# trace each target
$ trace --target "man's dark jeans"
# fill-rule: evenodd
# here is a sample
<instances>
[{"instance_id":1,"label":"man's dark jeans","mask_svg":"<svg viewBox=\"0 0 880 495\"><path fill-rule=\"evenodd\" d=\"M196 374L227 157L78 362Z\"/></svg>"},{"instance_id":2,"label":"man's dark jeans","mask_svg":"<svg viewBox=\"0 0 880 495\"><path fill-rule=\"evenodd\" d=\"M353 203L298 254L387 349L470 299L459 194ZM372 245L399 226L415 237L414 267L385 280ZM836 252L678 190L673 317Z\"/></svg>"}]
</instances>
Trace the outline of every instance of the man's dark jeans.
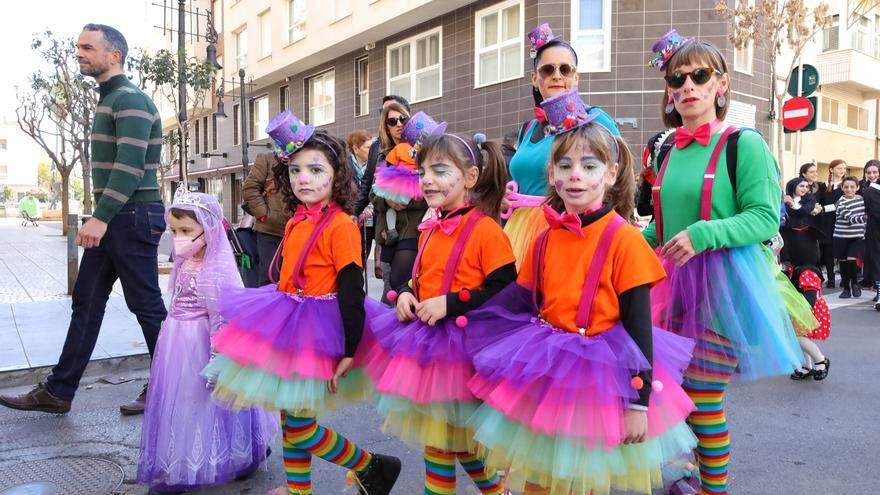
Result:
<instances>
[{"instance_id":1,"label":"man's dark jeans","mask_svg":"<svg viewBox=\"0 0 880 495\"><path fill-rule=\"evenodd\" d=\"M166 227L162 203L157 202L127 203L110 221L98 247L85 249L72 296L72 315L67 335L59 361L47 379L47 388L56 397L72 400L95 347L110 293L117 278L121 281L124 297L129 310L135 314L140 325L150 354L152 356L161 325L167 315L158 281L158 247L160 238Z\"/></svg>"},{"instance_id":2,"label":"man's dark jeans","mask_svg":"<svg viewBox=\"0 0 880 495\"><path fill-rule=\"evenodd\" d=\"M269 271L270 267L278 248L282 241L282 237L277 236L261 232L256 232L257 247L259 260L259 275L258 273L259 286L263 286L271 283L269 276ZM277 269L273 271L273 276L277 282L280 275ZM280 268L281 260L280 258L277 263Z\"/></svg>"}]
</instances>

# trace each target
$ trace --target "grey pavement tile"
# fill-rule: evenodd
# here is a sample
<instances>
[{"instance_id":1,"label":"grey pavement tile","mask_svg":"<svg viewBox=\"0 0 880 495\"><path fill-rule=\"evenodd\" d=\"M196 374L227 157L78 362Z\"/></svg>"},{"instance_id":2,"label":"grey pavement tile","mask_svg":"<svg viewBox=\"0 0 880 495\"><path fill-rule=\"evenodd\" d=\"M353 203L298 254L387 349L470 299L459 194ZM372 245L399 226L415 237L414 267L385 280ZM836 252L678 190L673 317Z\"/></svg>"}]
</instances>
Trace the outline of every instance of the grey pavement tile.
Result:
<instances>
[{"instance_id":1,"label":"grey pavement tile","mask_svg":"<svg viewBox=\"0 0 880 495\"><path fill-rule=\"evenodd\" d=\"M26 354L22 346L20 341L17 337L14 339L0 338L0 372L23 369L27 369L31 367Z\"/></svg>"}]
</instances>

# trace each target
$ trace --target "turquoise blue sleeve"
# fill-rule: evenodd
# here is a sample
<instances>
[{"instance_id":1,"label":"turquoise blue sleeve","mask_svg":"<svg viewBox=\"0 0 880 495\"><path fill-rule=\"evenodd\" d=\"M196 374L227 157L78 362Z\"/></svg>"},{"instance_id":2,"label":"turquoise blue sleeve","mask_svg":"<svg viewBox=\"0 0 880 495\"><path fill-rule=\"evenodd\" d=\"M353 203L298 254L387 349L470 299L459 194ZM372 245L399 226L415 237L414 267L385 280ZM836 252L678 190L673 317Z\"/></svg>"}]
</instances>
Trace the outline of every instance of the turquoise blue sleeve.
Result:
<instances>
[{"instance_id":1,"label":"turquoise blue sleeve","mask_svg":"<svg viewBox=\"0 0 880 495\"><path fill-rule=\"evenodd\" d=\"M612 132L613 135L617 136L621 135L617 126L613 118L605 112L605 111L598 107L591 107L589 111L590 115L597 115L593 121L601 124Z\"/></svg>"}]
</instances>

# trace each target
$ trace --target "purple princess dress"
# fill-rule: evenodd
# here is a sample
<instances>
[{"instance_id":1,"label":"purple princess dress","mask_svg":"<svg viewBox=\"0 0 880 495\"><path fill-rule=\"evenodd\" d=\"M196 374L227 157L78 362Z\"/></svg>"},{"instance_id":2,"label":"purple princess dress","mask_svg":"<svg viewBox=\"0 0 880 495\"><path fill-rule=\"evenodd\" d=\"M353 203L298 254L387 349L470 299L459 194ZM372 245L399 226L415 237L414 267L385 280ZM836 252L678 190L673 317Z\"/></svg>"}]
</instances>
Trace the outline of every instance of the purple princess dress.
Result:
<instances>
[{"instance_id":1,"label":"purple princess dress","mask_svg":"<svg viewBox=\"0 0 880 495\"><path fill-rule=\"evenodd\" d=\"M177 194L173 208L195 210L204 229L208 248L203 260L176 258L171 284L172 298L168 316L162 326L152 363L142 431L140 458L136 481L158 491L180 491L224 483L255 471L266 457L267 449L277 430L277 415L258 409L245 409L238 412L229 411L212 402L207 382L200 374L211 358L211 335L224 323L218 312L216 296L219 286L242 286L234 264L234 260L223 230L219 206L214 199L198 193L183 193L206 206L180 205Z\"/></svg>"}]
</instances>

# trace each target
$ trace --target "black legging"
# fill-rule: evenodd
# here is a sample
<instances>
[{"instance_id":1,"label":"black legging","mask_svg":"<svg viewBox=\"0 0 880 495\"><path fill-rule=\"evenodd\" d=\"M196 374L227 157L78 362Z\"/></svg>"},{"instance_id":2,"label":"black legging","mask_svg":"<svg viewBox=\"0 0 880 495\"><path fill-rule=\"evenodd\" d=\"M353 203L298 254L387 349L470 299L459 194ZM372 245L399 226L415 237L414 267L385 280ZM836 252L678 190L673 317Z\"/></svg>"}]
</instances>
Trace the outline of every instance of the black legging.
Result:
<instances>
[{"instance_id":1,"label":"black legging","mask_svg":"<svg viewBox=\"0 0 880 495\"><path fill-rule=\"evenodd\" d=\"M397 290L406 284L412 276L412 272L415 260L417 254L417 250L409 249L402 249L398 247L390 264L390 282L392 290Z\"/></svg>"}]
</instances>

